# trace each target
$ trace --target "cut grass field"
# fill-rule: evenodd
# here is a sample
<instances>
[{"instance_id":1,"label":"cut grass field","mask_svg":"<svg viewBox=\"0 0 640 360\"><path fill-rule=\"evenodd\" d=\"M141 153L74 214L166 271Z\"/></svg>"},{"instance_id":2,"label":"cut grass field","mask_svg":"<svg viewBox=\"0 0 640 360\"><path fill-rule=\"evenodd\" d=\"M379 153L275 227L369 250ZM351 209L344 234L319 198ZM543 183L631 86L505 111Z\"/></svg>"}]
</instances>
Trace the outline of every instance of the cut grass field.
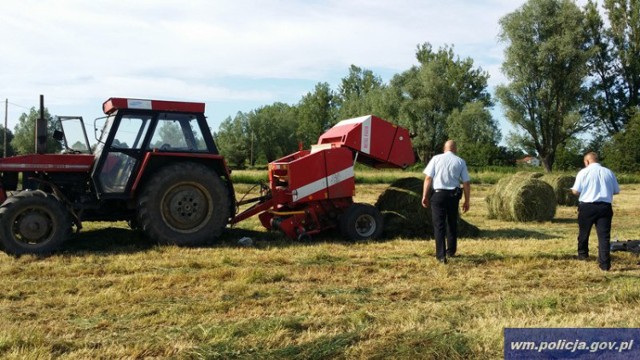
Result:
<instances>
[{"instance_id":1,"label":"cut grass field","mask_svg":"<svg viewBox=\"0 0 640 360\"><path fill-rule=\"evenodd\" d=\"M541 223L512 223L488 219L484 197L491 185L473 185L471 210L463 218L482 229L479 239L460 239L458 256L445 266L435 262L433 241L424 239L390 239L379 242L348 243L331 233L308 243L289 241L276 234L266 233L255 218L226 231L219 244L200 248L158 246L127 228L125 223L92 223L67 244L64 251L46 258L0 256L0 357L8 359L114 359L170 358L189 359L267 358L308 359L335 358L378 358L493 359L502 357L503 327L640 327L637 310L640 305L640 259L629 253L614 253L612 272L601 272L596 265L597 240L592 232L590 262L575 261L577 225L575 208L560 207L553 221ZM640 185L624 185L614 202L613 236L622 239L640 239ZM357 201L373 203L386 184L357 185ZM238 238L250 236L256 244L248 248L237 246ZM238 185L236 190L241 195L250 185Z\"/></svg>"}]
</instances>

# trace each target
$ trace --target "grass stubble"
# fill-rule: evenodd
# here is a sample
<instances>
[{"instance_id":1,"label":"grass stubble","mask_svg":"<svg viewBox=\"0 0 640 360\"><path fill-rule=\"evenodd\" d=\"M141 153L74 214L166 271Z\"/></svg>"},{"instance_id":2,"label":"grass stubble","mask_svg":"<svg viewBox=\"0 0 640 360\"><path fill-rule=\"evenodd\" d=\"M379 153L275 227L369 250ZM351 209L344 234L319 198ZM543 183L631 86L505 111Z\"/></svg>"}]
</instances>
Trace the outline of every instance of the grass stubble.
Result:
<instances>
[{"instance_id":1,"label":"grass stubble","mask_svg":"<svg viewBox=\"0 0 640 360\"><path fill-rule=\"evenodd\" d=\"M291 242L276 234L266 233L255 218L226 231L218 245L199 248L159 247L120 223L94 223L89 225L59 253L45 258L0 256L0 357L9 359L164 358L196 359L237 358L374 358L492 359L501 357L504 327L640 327L636 314L640 303L639 258L630 253L614 253L612 272L601 272L596 265L597 242L594 230L590 244L591 258L589 262L575 261L577 228L575 208L559 207L554 220L540 223L515 223L488 219L484 198L491 186L474 184L470 212L463 218L483 230L478 239L460 239L458 256L444 266L435 261L433 240L392 238L379 242L347 243L336 234L328 234L308 243ZM640 239L639 185L624 185L615 200L612 238ZM356 201L373 203L386 185L358 185ZM237 247L238 238L252 236L255 247ZM250 187L238 185L238 194Z\"/></svg>"}]
</instances>

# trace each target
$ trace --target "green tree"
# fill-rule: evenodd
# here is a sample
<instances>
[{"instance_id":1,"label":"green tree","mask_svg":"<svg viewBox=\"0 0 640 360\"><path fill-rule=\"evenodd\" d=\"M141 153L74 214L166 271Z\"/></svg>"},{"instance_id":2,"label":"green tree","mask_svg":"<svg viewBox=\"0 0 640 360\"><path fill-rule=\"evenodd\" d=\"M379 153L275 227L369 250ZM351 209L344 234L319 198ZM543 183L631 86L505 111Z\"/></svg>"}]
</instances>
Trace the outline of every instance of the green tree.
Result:
<instances>
[{"instance_id":1,"label":"green tree","mask_svg":"<svg viewBox=\"0 0 640 360\"><path fill-rule=\"evenodd\" d=\"M400 102L401 96L389 86L383 84L381 88L374 89L367 94L364 99L364 103L362 115L369 114L373 114L391 122L398 124L400 109Z\"/></svg>"},{"instance_id":2,"label":"green tree","mask_svg":"<svg viewBox=\"0 0 640 360\"><path fill-rule=\"evenodd\" d=\"M488 73L479 68L475 69L471 58L461 59L454 54L452 47L446 46L434 52L430 44L426 43L418 46L416 56L420 64L392 78L389 97L394 98L399 106L398 115L402 125L408 128L414 136L413 145L419 155L425 163L434 155L441 151L443 144L448 139L446 121L450 114L456 109L461 110L468 102L479 102L486 106L492 105L487 88Z\"/></svg>"},{"instance_id":3,"label":"green tree","mask_svg":"<svg viewBox=\"0 0 640 360\"><path fill-rule=\"evenodd\" d=\"M336 102L339 108L338 113L338 120L346 119L366 115L371 113L371 104L368 104L366 100L368 94L372 92L377 91L383 88L383 83L381 78L373 73L371 70L363 69L352 64L349 69L349 74L341 80L341 84L339 87Z\"/></svg>"},{"instance_id":4,"label":"green tree","mask_svg":"<svg viewBox=\"0 0 640 360\"><path fill-rule=\"evenodd\" d=\"M39 111L37 111L35 107L32 107L28 114L24 113L19 117L18 122L14 130L14 138L12 142L13 147L18 154L31 154L35 153L35 127L36 121L39 117ZM44 116L47 121L47 129L46 152L49 153L57 153L63 148L60 142L53 139L52 135L56 128L53 118L45 107L44 112Z\"/></svg>"},{"instance_id":5,"label":"green tree","mask_svg":"<svg viewBox=\"0 0 640 360\"><path fill-rule=\"evenodd\" d=\"M593 79L591 89L593 94L589 109L591 114L610 135L617 133L622 130L637 110L640 103L640 0L605 0L603 6L606 13L609 27L605 27L596 2L589 1L585 8L587 23L586 29L592 46L595 50L594 55L589 64Z\"/></svg>"},{"instance_id":6,"label":"green tree","mask_svg":"<svg viewBox=\"0 0 640 360\"><path fill-rule=\"evenodd\" d=\"M530 0L520 8L500 20L501 30L500 39L508 44L502 68L510 83L497 88L496 94L506 110L506 118L528 136L542 162L545 171L551 171L555 160L557 148L574 135L583 131L590 125L589 121L579 113L587 92L584 85L588 74L587 64L592 52L589 47L585 29L585 16L572 0Z\"/></svg>"},{"instance_id":7,"label":"green tree","mask_svg":"<svg viewBox=\"0 0 640 360\"><path fill-rule=\"evenodd\" d=\"M274 104L262 107L250 113L248 119L249 131L253 134L256 148L267 162L271 162L280 157L296 151L298 147L298 142L296 138L296 131L297 125L295 116L296 114L296 108L283 103L274 103Z\"/></svg>"},{"instance_id":8,"label":"green tree","mask_svg":"<svg viewBox=\"0 0 640 360\"><path fill-rule=\"evenodd\" d=\"M297 134L297 138L307 147L310 145L317 143L318 137L334 124L336 120L336 109L335 96L328 83L318 83L315 87L314 92L308 92L299 102L297 108L297 117L298 121Z\"/></svg>"},{"instance_id":9,"label":"green tree","mask_svg":"<svg viewBox=\"0 0 640 360\"><path fill-rule=\"evenodd\" d=\"M155 145L156 147L160 147L164 144L169 144L173 146L186 146L185 140L180 124L176 121L168 120L164 120L159 122L160 127L156 131L158 132L153 136L158 138Z\"/></svg>"},{"instance_id":10,"label":"green tree","mask_svg":"<svg viewBox=\"0 0 640 360\"><path fill-rule=\"evenodd\" d=\"M604 145L603 150L602 162L613 170L623 172L636 172L640 171L640 140L640 113L632 117L624 130L614 135L612 141Z\"/></svg>"},{"instance_id":11,"label":"green tree","mask_svg":"<svg viewBox=\"0 0 640 360\"><path fill-rule=\"evenodd\" d=\"M566 143L559 146L556 152L556 159L554 168L561 170L571 171L575 171L583 167L583 157L586 152L584 145L583 140L574 137L569 139L568 139Z\"/></svg>"},{"instance_id":12,"label":"green tree","mask_svg":"<svg viewBox=\"0 0 640 360\"><path fill-rule=\"evenodd\" d=\"M239 111L234 118L229 117L222 122L218 131L214 135L217 146L220 152L226 159L232 167L239 169L243 169L247 160L253 165L254 159L251 147L251 135L248 130L248 115Z\"/></svg>"},{"instance_id":13,"label":"green tree","mask_svg":"<svg viewBox=\"0 0 640 360\"><path fill-rule=\"evenodd\" d=\"M492 118L491 114L485 107L483 103L475 101L465 104L462 110L454 109L446 120L448 137L455 140L458 145L458 153L466 161L469 166L480 166L494 165L493 160L496 159L500 151L498 144L501 138L501 134L494 119Z\"/></svg>"},{"instance_id":14,"label":"green tree","mask_svg":"<svg viewBox=\"0 0 640 360\"><path fill-rule=\"evenodd\" d=\"M537 156L535 145L529 136L527 136L518 131L514 131L509 133L506 138L507 146L508 149L513 152L522 154L524 156L528 155L531 156Z\"/></svg>"}]
</instances>

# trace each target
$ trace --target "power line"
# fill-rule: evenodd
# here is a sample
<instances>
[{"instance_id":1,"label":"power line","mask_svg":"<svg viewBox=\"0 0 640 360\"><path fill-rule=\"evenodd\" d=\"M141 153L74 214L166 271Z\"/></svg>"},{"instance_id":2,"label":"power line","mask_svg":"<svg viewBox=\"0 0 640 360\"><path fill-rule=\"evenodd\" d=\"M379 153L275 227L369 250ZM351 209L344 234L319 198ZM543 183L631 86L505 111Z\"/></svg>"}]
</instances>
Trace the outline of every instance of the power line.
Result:
<instances>
[{"instance_id":1,"label":"power line","mask_svg":"<svg viewBox=\"0 0 640 360\"><path fill-rule=\"evenodd\" d=\"M8 102L8 104L18 107L29 110L31 108L27 107L17 104L10 102Z\"/></svg>"},{"instance_id":2,"label":"power line","mask_svg":"<svg viewBox=\"0 0 640 360\"><path fill-rule=\"evenodd\" d=\"M29 107L14 103L9 101L8 104L11 105L21 108L28 110L32 109ZM6 97L5 99L7 99Z\"/></svg>"}]
</instances>

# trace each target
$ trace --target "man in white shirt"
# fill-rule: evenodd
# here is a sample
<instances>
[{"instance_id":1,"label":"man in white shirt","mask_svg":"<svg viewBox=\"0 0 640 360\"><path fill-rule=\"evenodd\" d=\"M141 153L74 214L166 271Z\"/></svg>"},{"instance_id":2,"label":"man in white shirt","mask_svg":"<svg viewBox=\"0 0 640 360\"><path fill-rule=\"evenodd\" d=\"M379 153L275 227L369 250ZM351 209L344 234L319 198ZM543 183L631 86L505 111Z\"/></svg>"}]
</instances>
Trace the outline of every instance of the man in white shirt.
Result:
<instances>
[{"instance_id":1,"label":"man in white shirt","mask_svg":"<svg viewBox=\"0 0 640 360\"><path fill-rule=\"evenodd\" d=\"M610 249L610 234L613 214L612 207L613 195L618 194L620 190L617 180L613 172L598 163L598 157L596 153L590 152L583 157L585 168L579 171L571 191L579 197L578 214L579 233L578 238L578 259L587 260L589 255L588 244L591 228L595 223L598 239L598 261L600 269L607 271L611 268Z\"/></svg>"},{"instance_id":2,"label":"man in white shirt","mask_svg":"<svg viewBox=\"0 0 640 360\"><path fill-rule=\"evenodd\" d=\"M447 256L453 257L457 250L457 233L458 211L460 197L460 182L463 186L464 202L462 207L464 212L469 211L470 187L470 179L465 161L455 154L457 150L456 143L452 140L448 140L444 146L444 153L434 156L430 161L424 171L425 177L422 200L422 206L426 208L431 204L432 218L436 248L436 258L442 263L447 263ZM429 199L431 186L435 190ZM449 227L449 233L447 234L447 223Z\"/></svg>"}]
</instances>

